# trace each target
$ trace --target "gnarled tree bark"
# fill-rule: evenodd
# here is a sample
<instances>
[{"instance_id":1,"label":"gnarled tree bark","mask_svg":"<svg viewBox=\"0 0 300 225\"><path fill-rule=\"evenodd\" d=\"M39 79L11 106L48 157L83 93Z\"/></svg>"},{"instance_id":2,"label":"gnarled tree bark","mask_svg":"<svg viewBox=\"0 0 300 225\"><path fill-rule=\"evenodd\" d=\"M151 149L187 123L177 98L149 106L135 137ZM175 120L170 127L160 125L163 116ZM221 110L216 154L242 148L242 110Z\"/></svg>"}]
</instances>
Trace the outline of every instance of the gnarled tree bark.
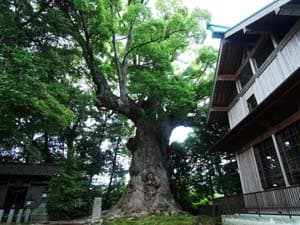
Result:
<instances>
[{"instance_id":1,"label":"gnarled tree bark","mask_svg":"<svg viewBox=\"0 0 300 225\"><path fill-rule=\"evenodd\" d=\"M168 143L171 130L168 126L163 127L158 125L157 123L151 123L151 121L142 121L137 124L136 136L128 141L127 146L132 153L132 160L129 172L130 172L130 180L127 188L123 196L112 210L110 214L116 214L120 215L125 214L140 214L142 215L153 212L162 212L177 213L179 208L174 199L170 189L169 178L169 171L168 161L169 163Z\"/></svg>"}]
</instances>

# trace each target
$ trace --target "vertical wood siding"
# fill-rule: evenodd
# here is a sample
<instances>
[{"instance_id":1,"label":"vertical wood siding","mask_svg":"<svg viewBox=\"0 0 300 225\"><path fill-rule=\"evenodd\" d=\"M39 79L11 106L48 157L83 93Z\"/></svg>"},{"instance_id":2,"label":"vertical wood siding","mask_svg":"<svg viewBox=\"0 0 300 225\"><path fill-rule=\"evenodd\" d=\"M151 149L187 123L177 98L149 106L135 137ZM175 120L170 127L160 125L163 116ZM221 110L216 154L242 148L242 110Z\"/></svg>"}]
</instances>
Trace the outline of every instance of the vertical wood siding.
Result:
<instances>
[{"instance_id":1,"label":"vertical wood siding","mask_svg":"<svg viewBox=\"0 0 300 225\"><path fill-rule=\"evenodd\" d=\"M230 126L230 128L232 128L243 118L247 115L247 112L244 106L242 99L240 98L238 102L234 105L228 113L228 117Z\"/></svg>"},{"instance_id":2,"label":"vertical wood siding","mask_svg":"<svg viewBox=\"0 0 300 225\"><path fill-rule=\"evenodd\" d=\"M238 165L240 172L240 176L243 192L244 193L249 193L261 191L263 190L262 187L258 171L254 154L253 149L254 148L250 148L250 149L236 155L236 160L237 158Z\"/></svg>"},{"instance_id":3,"label":"vertical wood siding","mask_svg":"<svg viewBox=\"0 0 300 225\"><path fill-rule=\"evenodd\" d=\"M255 95L258 105L266 98L281 84L294 72L300 67L300 31L298 31L289 41L277 54L273 60L261 74L261 75L257 77L252 85L228 112L228 117L229 123L231 128L235 127L239 122L249 114L249 111L247 105L247 99L253 94Z\"/></svg>"}]
</instances>

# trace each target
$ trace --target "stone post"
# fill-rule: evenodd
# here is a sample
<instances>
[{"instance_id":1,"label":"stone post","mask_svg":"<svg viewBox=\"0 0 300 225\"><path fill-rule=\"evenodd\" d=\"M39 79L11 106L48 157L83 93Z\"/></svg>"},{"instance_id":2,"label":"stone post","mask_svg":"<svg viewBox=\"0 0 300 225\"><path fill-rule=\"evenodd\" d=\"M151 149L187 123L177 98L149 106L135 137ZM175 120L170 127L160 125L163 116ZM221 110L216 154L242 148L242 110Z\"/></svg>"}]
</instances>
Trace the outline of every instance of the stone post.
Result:
<instances>
[{"instance_id":1,"label":"stone post","mask_svg":"<svg viewBox=\"0 0 300 225\"><path fill-rule=\"evenodd\" d=\"M103 198L97 197L93 199L95 200L93 202L92 217L92 221L99 221L101 218L101 213L102 203L102 199Z\"/></svg>"}]
</instances>

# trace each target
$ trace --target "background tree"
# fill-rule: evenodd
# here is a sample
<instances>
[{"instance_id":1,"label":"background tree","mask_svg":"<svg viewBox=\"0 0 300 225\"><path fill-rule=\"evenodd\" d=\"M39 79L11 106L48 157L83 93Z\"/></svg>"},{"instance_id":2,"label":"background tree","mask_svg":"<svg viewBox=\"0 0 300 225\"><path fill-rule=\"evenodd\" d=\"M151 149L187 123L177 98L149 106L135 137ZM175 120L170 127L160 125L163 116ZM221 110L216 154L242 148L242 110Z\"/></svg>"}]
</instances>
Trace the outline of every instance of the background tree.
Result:
<instances>
[{"instance_id":1,"label":"background tree","mask_svg":"<svg viewBox=\"0 0 300 225\"><path fill-rule=\"evenodd\" d=\"M72 105L76 120L63 130L60 139L65 146L64 155L55 163L59 163L59 169L57 173L51 181L51 189L54 191L50 195L47 208L51 219L57 219L61 218L68 219L86 216L91 213L91 205L95 196L105 196L104 201L104 208L116 202L115 196L121 196L117 193L124 189L124 174L129 171L126 171L117 159L124 154L124 147L123 139L130 135L131 129L124 119L112 114L111 112L104 111L100 112L95 106L87 104L92 100L91 96L87 95L71 101ZM99 190L98 186L104 181L93 181L95 176L102 178L109 177L109 183Z\"/></svg>"},{"instance_id":2,"label":"background tree","mask_svg":"<svg viewBox=\"0 0 300 225\"><path fill-rule=\"evenodd\" d=\"M175 143L171 144L172 152L172 160L174 169L172 174L171 185L176 200L182 205L183 209L192 213L197 214L199 213L199 208L201 205L212 204L215 198L219 195L231 195L241 193L241 188L237 164L234 155L220 152L212 153L209 152L209 148L220 139L226 131L225 125L215 124L206 125L206 119L207 117L205 112L203 112L202 122L200 123L199 127L195 127L193 132L183 144Z\"/></svg>"},{"instance_id":3,"label":"background tree","mask_svg":"<svg viewBox=\"0 0 300 225\"><path fill-rule=\"evenodd\" d=\"M82 60L81 53L74 44L69 35L69 27L63 25L68 24L63 12L57 6L55 1L0 1L0 65L0 111L2 116L0 120L0 162L47 163L59 164L59 170L52 183L52 187L61 188L50 198L49 209L49 215L54 218L58 216L67 218L76 217L88 213L90 203L95 187L92 180L95 175L113 174L107 196L116 196L119 189L123 190L124 183L120 182L116 183L115 180L122 180L125 170L111 155L118 156L123 154L124 143L118 145L113 152L103 147L103 143L117 140L122 140L130 134L130 130L123 119L96 104L94 92L90 90L91 82L85 78L90 74ZM116 132L116 129L120 129L125 132Z\"/></svg>"},{"instance_id":4,"label":"background tree","mask_svg":"<svg viewBox=\"0 0 300 225\"><path fill-rule=\"evenodd\" d=\"M75 81L78 77L74 70L68 69L74 67L74 51L60 44L55 35L65 36L64 27L57 24L62 23L62 18L57 11L46 10L49 6L40 2L40 9L34 7L33 3L26 1L1 1L0 6L0 61L1 65L0 72L0 111L1 115L0 122L1 153L7 149L15 151L14 158L27 162L42 161L49 162L53 161L48 147L49 137L52 134L57 134L59 130L64 128L72 121L73 117L71 110L66 107L74 89L70 84L70 80L66 76L67 72ZM44 145L40 146L36 139L39 135L43 135ZM47 18L48 29L44 24L40 17ZM51 32L54 35L46 35L49 31L48 27L52 27Z\"/></svg>"},{"instance_id":5,"label":"background tree","mask_svg":"<svg viewBox=\"0 0 300 225\"><path fill-rule=\"evenodd\" d=\"M173 143L171 146L171 157L173 165L171 180L171 186L176 200L180 203L184 210L197 214L199 210L198 206L202 204L212 204L216 194L222 194L227 195L240 193L241 189L237 165L233 155L225 153L212 153L208 150L227 133L228 127L224 124L212 123L207 125L207 113L208 109L207 104L211 91L213 85L214 69L217 58L217 50L210 46L203 46L198 53L196 60L182 73L190 76L200 84L196 92L199 102L202 106L197 113L197 120L192 133L184 143ZM199 73L204 75L199 77Z\"/></svg>"},{"instance_id":6,"label":"background tree","mask_svg":"<svg viewBox=\"0 0 300 225\"><path fill-rule=\"evenodd\" d=\"M61 139L66 145L65 155L55 162L59 164L59 169L53 178L50 186L52 190L47 206L48 212L51 219L60 219L58 218L70 219L89 215L91 212L91 205L95 196L102 196L104 200L103 205L104 209L116 202L116 197L120 197L120 193L124 190L124 176L127 171L120 162L119 157L124 157L125 146L123 140L129 134L131 130L125 120L109 112L102 112L101 116L99 119L100 112L94 107L89 108L85 106L82 113L76 109L78 119L67 128L62 134ZM109 178L108 184L103 184L103 179ZM94 180L95 176L101 180ZM76 102L82 102L77 99Z\"/></svg>"},{"instance_id":7,"label":"background tree","mask_svg":"<svg viewBox=\"0 0 300 225\"><path fill-rule=\"evenodd\" d=\"M83 175L86 173L81 169L84 165L83 161L75 157L73 157L61 162L60 167L56 175L52 177L50 186L51 190L51 193L47 202L47 211L50 219L55 220L64 218L65 219L71 219L86 216L90 214L91 198L89 191L88 177Z\"/></svg>"}]
</instances>

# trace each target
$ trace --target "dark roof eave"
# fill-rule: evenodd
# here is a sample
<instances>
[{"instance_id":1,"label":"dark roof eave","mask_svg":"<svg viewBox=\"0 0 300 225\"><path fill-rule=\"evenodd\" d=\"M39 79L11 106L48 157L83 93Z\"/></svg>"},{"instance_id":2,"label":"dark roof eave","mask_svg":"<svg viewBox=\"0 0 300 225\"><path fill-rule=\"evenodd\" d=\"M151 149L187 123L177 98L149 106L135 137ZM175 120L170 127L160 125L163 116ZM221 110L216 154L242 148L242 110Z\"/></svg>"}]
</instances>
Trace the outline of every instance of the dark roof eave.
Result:
<instances>
[{"instance_id":1,"label":"dark roof eave","mask_svg":"<svg viewBox=\"0 0 300 225\"><path fill-rule=\"evenodd\" d=\"M215 96L215 91L216 87L217 77L219 70L219 66L221 62L221 58L223 57L221 57L223 46L223 39L221 39L220 44L218 56L216 68L214 76L213 88L212 89L209 102L209 110L207 120L208 123L212 122L211 119L211 110L213 102L213 100Z\"/></svg>"},{"instance_id":2,"label":"dark roof eave","mask_svg":"<svg viewBox=\"0 0 300 225\"><path fill-rule=\"evenodd\" d=\"M54 175L58 168L58 166L53 164L36 164L8 163L7 164L3 163L5 164L0 164L0 175L9 175L28 176L44 176L49 177L53 175Z\"/></svg>"}]
</instances>

